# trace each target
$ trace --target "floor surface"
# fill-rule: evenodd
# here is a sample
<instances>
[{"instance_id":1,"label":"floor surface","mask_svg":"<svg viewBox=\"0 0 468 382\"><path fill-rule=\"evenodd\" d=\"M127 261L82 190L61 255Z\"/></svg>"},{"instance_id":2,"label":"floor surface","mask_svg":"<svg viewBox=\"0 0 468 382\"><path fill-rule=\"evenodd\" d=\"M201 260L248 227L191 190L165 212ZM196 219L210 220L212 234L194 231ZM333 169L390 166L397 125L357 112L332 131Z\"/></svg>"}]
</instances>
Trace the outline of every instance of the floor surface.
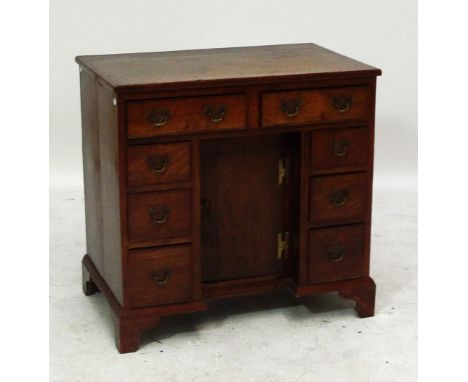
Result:
<instances>
[{"instance_id":1,"label":"floor surface","mask_svg":"<svg viewBox=\"0 0 468 382\"><path fill-rule=\"evenodd\" d=\"M377 285L376 315L372 318L360 319L355 315L352 302L339 298L335 293L295 300L286 290L260 296L229 299L211 304L208 312L164 318L158 328L144 335L140 351L120 356L115 347L110 312L103 298L99 293L89 297L84 296L81 289L81 259L85 251L84 212L82 190L69 188L51 190L50 257L50 356L51 381L124 382L209 381L237 382L252 381L285 382L289 381L352 382L413 382L417 380L417 199L416 188L402 185L387 185L374 190L374 200L371 274Z\"/></svg>"}]
</instances>

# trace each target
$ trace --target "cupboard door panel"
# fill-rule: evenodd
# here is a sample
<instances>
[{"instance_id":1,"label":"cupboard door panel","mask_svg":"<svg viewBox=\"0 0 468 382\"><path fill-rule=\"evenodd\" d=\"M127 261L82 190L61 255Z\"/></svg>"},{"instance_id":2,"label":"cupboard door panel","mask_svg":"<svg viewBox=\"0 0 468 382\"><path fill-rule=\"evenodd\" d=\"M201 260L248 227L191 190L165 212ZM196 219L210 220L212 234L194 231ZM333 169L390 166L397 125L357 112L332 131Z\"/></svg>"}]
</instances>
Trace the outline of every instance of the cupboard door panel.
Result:
<instances>
[{"instance_id":1,"label":"cupboard door panel","mask_svg":"<svg viewBox=\"0 0 468 382\"><path fill-rule=\"evenodd\" d=\"M275 274L281 271L281 262L278 258L277 249L278 233L283 232L283 200L285 185L280 185L278 180L279 162L283 157L284 145L282 136L204 142L201 147L202 234L202 278L204 282L210 282Z\"/></svg>"}]
</instances>

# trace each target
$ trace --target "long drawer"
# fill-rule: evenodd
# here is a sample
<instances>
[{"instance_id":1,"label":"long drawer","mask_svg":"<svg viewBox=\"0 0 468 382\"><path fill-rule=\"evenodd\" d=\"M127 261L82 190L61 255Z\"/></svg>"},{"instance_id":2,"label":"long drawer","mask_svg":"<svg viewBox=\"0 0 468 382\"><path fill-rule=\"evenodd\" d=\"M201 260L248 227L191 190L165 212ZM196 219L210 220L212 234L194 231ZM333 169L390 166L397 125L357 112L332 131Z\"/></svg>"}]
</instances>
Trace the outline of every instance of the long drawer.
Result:
<instances>
[{"instance_id":1,"label":"long drawer","mask_svg":"<svg viewBox=\"0 0 468 382\"><path fill-rule=\"evenodd\" d=\"M371 92L369 88L364 86L323 89L299 90L267 92L263 94L261 100L262 122L262 126L273 126L295 124L304 124L323 121L364 120L370 118L371 102Z\"/></svg>"},{"instance_id":2,"label":"long drawer","mask_svg":"<svg viewBox=\"0 0 468 382\"><path fill-rule=\"evenodd\" d=\"M129 138L169 135L194 132L236 129L242 129L246 127L247 103L245 95L228 95L224 96L211 96L197 97L167 98L145 101L133 101L128 103L127 110L127 118L128 134Z\"/></svg>"}]
</instances>

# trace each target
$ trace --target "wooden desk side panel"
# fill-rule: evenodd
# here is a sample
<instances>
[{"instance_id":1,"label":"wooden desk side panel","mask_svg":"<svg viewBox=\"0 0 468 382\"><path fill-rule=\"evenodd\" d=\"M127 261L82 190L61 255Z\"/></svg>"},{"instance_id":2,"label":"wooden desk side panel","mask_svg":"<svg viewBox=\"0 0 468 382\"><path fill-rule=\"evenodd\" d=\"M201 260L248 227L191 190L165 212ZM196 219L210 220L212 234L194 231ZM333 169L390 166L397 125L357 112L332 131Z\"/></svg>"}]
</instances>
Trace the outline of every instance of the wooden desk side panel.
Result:
<instances>
[{"instance_id":1,"label":"wooden desk side panel","mask_svg":"<svg viewBox=\"0 0 468 382\"><path fill-rule=\"evenodd\" d=\"M373 187L374 165L374 156L375 134L376 99L376 85L377 79L373 78L370 83L371 93L371 102L370 119L368 127L369 133L368 173L367 171L368 178L367 211L366 221L365 244L365 264L366 274L370 275L371 240L372 230L372 215Z\"/></svg>"},{"instance_id":2,"label":"wooden desk side panel","mask_svg":"<svg viewBox=\"0 0 468 382\"><path fill-rule=\"evenodd\" d=\"M83 70L80 74L80 85L81 89L84 181L86 225L87 252L100 274L105 280L117 300L123 304L120 218L119 195L117 107L113 105L113 92L101 84L90 72Z\"/></svg>"},{"instance_id":3,"label":"wooden desk side panel","mask_svg":"<svg viewBox=\"0 0 468 382\"><path fill-rule=\"evenodd\" d=\"M114 103L114 93L108 88L98 81L97 90L97 103L99 123L99 128L101 167L101 191L103 227L104 278L112 291L119 302L123 305L122 260L121 212L120 207L120 174L119 141L117 107Z\"/></svg>"},{"instance_id":4,"label":"wooden desk side panel","mask_svg":"<svg viewBox=\"0 0 468 382\"><path fill-rule=\"evenodd\" d=\"M99 128L97 104L97 82L93 74L83 69L80 73L81 107L82 129L82 141L83 163L86 230L86 247L87 253L100 273L104 276L104 257L102 241L102 211L101 188L101 168L100 147Z\"/></svg>"}]
</instances>

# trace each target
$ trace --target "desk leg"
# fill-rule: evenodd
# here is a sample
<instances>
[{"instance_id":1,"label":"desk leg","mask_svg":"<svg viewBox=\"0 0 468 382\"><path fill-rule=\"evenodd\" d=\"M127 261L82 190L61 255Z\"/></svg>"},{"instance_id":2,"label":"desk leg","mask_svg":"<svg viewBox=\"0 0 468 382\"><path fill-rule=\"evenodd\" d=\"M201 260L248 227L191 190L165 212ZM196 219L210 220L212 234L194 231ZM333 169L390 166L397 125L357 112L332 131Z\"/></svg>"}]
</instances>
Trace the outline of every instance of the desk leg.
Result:
<instances>
[{"instance_id":1,"label":"desk leg","mask_svg":"<svg viewBox=\"0 0 468 382\"><path fill-rule=\"evenodd\" d=\"M142 319L136 318L120 318L112 314L113 320L114 322L116 346L120 353L126 353L138 351L140 344L140 338L142 333L147 330L156 327L160 321L160 317L156 316L149 318Z\"/></svg>"},{"instance_id":2,"label":"desk leg","mask_svg":"<svg viewBox=\"0 0 468 382\"><path fill-rule=\"evenodd\" d=\"M92 279L89 272L88 271L84 264L82 264L82 285L83 291L86 296L89 296L94 294L100 290L98 288Z\"/></svg>"},{"instance_id":3,"label":"desk leg","mask_svg":"<svg viewBox=\"0 0 468 382\"><path fill-rule=\"evenodd\" d=\"M355 309L359 317L363 318L368 317L374 316L375 299L376 291L376 286L372 278L368 277L363 280L360 284L347 287L343 287L343 288L339 290L339 295L344 298L354 300L356 303Z\"/></svg>"}]
</instances>

